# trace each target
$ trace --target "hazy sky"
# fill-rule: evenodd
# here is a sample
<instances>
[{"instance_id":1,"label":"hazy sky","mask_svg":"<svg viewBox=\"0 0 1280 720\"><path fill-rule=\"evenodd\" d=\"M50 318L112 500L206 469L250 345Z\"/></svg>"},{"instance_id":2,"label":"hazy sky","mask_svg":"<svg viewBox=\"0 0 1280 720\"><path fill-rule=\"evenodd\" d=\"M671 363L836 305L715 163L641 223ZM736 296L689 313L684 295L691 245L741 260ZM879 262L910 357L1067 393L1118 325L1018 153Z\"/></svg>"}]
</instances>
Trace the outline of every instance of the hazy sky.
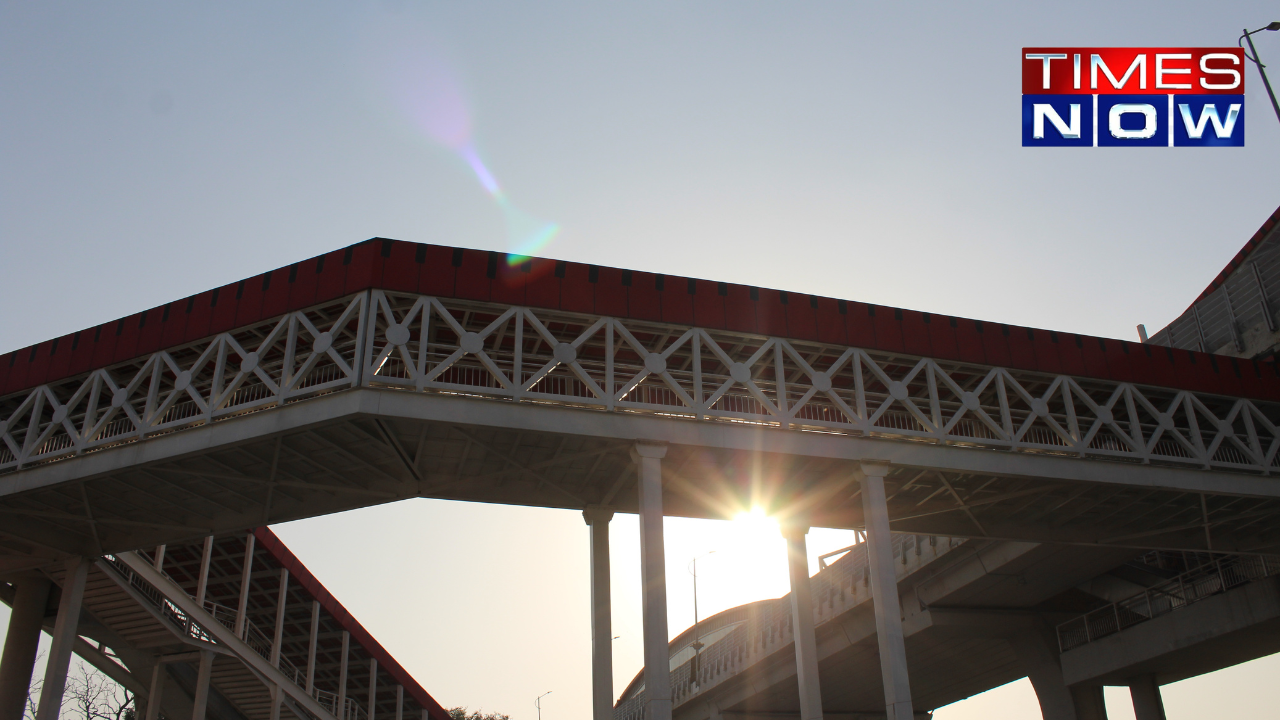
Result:
<instances>
[{"instance_id":1,"label":"hazy sky","mask_svg":"<svg viewBox=\"0 0 1280 720\"><path fill-rule=\"evenodd\" d=\"M1021 149L1019 51L1022 46L1232 46L1240 32L1280 18L1275 3L1034 3L696 2L592 3L386 0L382 2L28 3L0 0L0 307L0 353L103 322L373 236L502 250L549 222L559 228L541 254L558 258L801 291L991 320L1134 339L1136 322L1155 330L1179 314L1280 203L1280 129L1252 66L1247 70L1246 149ZM547 720L589 714L586 529L577 513L419 501L281 526L289 545L439 700L531 717L533 697L547 689ZM724 524L670 521L671 634L691 623L687 558L719 547L699 587L704 613L786 591L786 574L778 544ZM1170 719L1270 712L1279 698L1273 659L1165 688ZM639 669L638 550L634 516L614 523L617 690ZM1025 681L941 711L938 720L1035 717L1034 699ZM1258 48L1280 73L1280 33L1265 33ZM847 534L814 535L813 553L847 544ZM1114 719L1131 713L1122 692L1110 696ZM743 542L766 558L745 568Z\"/></svg>"}]
</instances>

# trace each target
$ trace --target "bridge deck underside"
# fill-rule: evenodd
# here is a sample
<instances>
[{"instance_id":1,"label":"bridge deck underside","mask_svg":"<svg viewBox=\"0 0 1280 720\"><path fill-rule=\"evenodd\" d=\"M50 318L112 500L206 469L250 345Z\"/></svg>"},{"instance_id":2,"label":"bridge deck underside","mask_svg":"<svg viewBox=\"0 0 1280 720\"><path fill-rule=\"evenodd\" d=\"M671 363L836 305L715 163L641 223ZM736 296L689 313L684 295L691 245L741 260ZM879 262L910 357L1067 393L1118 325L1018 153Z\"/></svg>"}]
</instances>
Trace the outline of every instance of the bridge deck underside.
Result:
<instances>
[{"instance_id":1,"label":"bridge deck underside","mask_svg":"<svg viewBox=\"0 0 1280 720\"><path fill-rule=\"evenodd\" d=\"M61 552L103 553L149 546L416 497L574 509L601 503L629 513L636 509L635 476L627 433L661 430L673 443L663 464L666 514L722 519L754 504L781 516L806 516L814 526L862 527L861 504L855 490L856 459L828 451L857 441L808 433L817 444L796 441L791 431L731 426L709 441L692 420L645 418L642 429L607 427L604 414L587 410L547 409L548 417L506 428L485 423L485 415L517 407L505 402L356 389L282 408L289 418L260 413L148 440L147 447L125 445L9 475L11 492L0 496L0 545L9 569L41 563ZM895 460L886 488L894 531L953 536L1159 548L1262 551L1280 542L1274 530L1280 499L1227 492L1198 492L1156 485L1032 475L1014 461L1008 473L967 469L968 458L983 453L986 466L1002 467L988 459L992 451L933 447L911 442L873 441L872 449ZM23 488L23 473L39 473ZM427 418L402 410L406 403Z\"/></svg>"}]
</instances>

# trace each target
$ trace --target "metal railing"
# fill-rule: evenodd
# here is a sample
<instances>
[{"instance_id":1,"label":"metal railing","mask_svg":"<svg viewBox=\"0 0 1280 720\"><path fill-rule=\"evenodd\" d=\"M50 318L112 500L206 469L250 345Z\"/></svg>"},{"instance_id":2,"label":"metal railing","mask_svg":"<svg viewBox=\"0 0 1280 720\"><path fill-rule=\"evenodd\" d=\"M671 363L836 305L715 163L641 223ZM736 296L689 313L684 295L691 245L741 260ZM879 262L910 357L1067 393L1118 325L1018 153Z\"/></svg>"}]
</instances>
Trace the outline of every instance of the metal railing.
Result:
<instances>
[{"instance_id":1,"label":"metal railing","mask_svg":"<svg viewBox=\"0 0 1280 720\"><path fill-rule=\"evenodd\" d=\"M1239 586L1280 573L1280 559L1257 555L1212 556L1201 564L1129 598L1109 604L1058 626L1057 631L1061 652L1073 649Z\"/></svg>"}]
</instances>

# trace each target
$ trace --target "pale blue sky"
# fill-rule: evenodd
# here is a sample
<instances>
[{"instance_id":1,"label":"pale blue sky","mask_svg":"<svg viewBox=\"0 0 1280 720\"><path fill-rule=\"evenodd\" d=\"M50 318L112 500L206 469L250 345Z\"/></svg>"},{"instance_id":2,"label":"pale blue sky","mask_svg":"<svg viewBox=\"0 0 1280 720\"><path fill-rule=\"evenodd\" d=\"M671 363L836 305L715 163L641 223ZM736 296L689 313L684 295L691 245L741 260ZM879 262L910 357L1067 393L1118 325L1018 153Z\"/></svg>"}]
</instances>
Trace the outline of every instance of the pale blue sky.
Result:
<instances>
[{"instance_id":1,"label":"pale blue sky","mask_svg":"<svg viewBox=\"0 0 1280 720\"><path fill-rule=\"evenodd\" d=\"M1280 203L1280 128L1250 67L1246 149L1021 149L1018 50L1024 46L1232 46L1241 29L1280 19L1274 2L1039 3L695 2L596 3L384 0L380 2L69 3L0 1L0 305L0 353L99 323L373 236L501 250L511 247L502 209L443 136L461 127L516 209L563 228L542 254L558 258L796 290L957 315L1133 339L1138 321L1155 330L1179 314ZM531 716L533 696L549 688L547 719L587 715L586 526L572 513L416 501L280 528L293 548L442 701ZM1206 716L1193 699L1233 697L1242 715L1275 707L1277 687L1251 679L1277 668L1271 660L1169 689L1171 720ZM618 689L639 667L634 518L616 521ZM939 719L1028 717L1025 682L940 713ZM672 524L677 555L719 542L714 526ZM672 633L685 627L683 563L672 562ZM1258 48L1280 73L1280 33L1266 33ZM837 548L844 536L828 533L814 547Z\"/></svg>"}]
</instances>

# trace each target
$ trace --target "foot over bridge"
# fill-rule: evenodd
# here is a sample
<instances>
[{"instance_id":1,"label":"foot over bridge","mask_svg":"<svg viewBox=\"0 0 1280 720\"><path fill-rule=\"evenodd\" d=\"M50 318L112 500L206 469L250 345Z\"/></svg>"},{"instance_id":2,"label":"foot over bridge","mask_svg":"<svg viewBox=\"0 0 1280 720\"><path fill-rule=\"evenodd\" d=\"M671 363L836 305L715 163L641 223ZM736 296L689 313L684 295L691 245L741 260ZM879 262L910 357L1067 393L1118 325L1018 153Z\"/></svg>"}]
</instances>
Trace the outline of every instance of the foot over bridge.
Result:
<instances>
[{"instance_id":1,"label":"foot over bridge","mask_svg":"<svg viewBox=\"0 0 1280 720\"><path fill-rule=\"evenodd\" d=\"M284 710L303 720L448 720L448 714L343 607L269 529L260 529L90 558L75 557L34 570L8 574L0 598L13 609L0 674L0 710L8 717L22 717L38 639L42 628L54 638L40 703L52 698L45 689L66 683L66 662L71 651L135 695L137 718L208 718L212 720L278 720Z\"/></svg>"},{"instance_id":2,"label":"foot over bridge","mask_svg":"<svg viewBox=\"0 0 1280 720\"><path fill-rule=\"evenodd\" d=\"M414 497L582 509L591 528L595 716L611 717L607 525L614 512L640 513L644 582L646 717L663 720L672 714L663 571L662 517L725 517L761 499L786 526L797 554L808 526L864 529L886 715L913 717L907 637L894 578L891 532L1073 547L1104 553L1162 550L1265 553L1278 545L1280 372L1267 363L688 278L375 239L0 357L0 569L17 572L246 531L252 527ZM797 666L809 719L820 698L814 630L799 613ZM795 588L808 580L792 568Z\"/></svg>"}]
</instances>

